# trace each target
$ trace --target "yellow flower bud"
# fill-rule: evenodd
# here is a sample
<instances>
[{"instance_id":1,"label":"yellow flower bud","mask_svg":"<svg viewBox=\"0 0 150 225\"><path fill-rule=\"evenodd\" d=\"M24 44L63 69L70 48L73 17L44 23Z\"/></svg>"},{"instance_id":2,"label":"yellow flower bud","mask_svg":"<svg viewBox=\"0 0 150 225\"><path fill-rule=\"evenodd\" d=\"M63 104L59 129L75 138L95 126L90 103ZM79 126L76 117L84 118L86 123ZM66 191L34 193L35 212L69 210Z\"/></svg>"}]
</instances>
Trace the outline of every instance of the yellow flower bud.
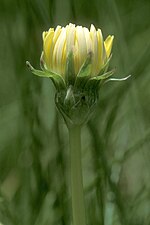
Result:
<instances>
[{"instance_id":1,"label":"yellow flower bud","mask_svg":"<svg viewBox=\"0 0 150 225\"><path fill-rule=\"evenodd\" d=\"M65 27L57 26L55 30L51 27L48 32L43 32L43 46L42 61L44 62L44 66L46 70L59 74L64 76L66 71L66 63L68 54L72 51L73 55L74 66L75 74L77 75L81 67L85 61L89 53L92 53L92 67L91 76L97 76L109 57L111 52L113 41L114 36L108 36L104 42L103 38L102 33L100 29L96 30L94 26L95 25L91 25L90 30L84 27L80 26L76 26L71 23Z\"/></svg>"},{"instance_id":2,"label":"yellow flower bud","mask_svg":"<svg viewBox=\"0 0 150 225\"><path fill-rule=\"evenodd\" d=\"M109 81L122 81L128 79L130 76L121 79L115 78L110 78L114 72L114 70L108 70L111 57L111 52L114 36L109 35L104 42L101 29L95 29L94 25L91 25L90 29L80 26L76 26L71 23L65 27L57 26L56 29L50 27L49 31L43 32L43 49L40 64L42 70L37 70L27 61L26 63L33 74L42 77L46 77L51 79L56 89L55 102L59 111L60 111L69 127L72 124L76 124L80 125L87 122L94 109L98 99L100 86Z\"/></svg>"}]
</instances>

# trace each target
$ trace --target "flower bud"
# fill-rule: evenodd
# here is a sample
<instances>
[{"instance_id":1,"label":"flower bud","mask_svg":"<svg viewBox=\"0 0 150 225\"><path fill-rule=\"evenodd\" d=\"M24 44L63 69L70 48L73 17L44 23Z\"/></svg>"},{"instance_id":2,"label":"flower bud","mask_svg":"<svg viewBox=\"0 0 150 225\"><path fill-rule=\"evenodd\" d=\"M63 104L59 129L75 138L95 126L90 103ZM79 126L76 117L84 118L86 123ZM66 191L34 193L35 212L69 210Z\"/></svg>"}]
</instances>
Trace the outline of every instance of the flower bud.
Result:
<instances>
[{"instance_id":1,"label":"flower bud","mask_svg":"<svg viewBox=\"0 0 150 225\"><path fill-rule=\"evenodd\" d=\"M41 56L40 62L42 70L37 70L32 67L28 61L27 65L34 74L43 77L49 77L55 85L57 92L56 90L55 102L59 110L63 116L68 126L71 124L76 124L81 125L87 121L92 113L98 98L98 94L100 85L110 81L126 80L128 77L120 79L113 78L109 78L113 73L115 71L107 71L109 66L109 62L111 58L111 52L114 36L109 35L104 42L101 29L96 30L93 24L90 29L80 26L76 26L71 23L65 27L57 26L55 30L51 28L47 31L43 33L43 50Z\"/></svg>"}]
</instances>

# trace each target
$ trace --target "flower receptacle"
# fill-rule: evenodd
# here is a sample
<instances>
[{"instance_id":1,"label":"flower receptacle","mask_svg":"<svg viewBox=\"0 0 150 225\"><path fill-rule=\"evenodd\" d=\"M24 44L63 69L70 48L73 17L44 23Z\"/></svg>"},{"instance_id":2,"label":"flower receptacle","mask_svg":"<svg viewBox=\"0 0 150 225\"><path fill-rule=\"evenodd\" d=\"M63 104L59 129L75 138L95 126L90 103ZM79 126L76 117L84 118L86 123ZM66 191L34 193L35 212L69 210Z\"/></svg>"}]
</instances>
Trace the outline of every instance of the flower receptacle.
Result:
<instances>
[{"instance_id":1,"label":"flower receptacle","mask_svg":"<svg viewBox=\"0 0 150 225\"><path fill-rule=\"evenodd\" d=\"M69 126L74 124L75 125L81 125L88 121L88 120L92 114L93 110L94 112L95 105L97 101L97 93L92 93L87 91L83 89L77 89L73 86L69 86L65 91L61 92L56 92L55 101L57 107L63 116L68 127Z\"/></svg>"}]
</instances>

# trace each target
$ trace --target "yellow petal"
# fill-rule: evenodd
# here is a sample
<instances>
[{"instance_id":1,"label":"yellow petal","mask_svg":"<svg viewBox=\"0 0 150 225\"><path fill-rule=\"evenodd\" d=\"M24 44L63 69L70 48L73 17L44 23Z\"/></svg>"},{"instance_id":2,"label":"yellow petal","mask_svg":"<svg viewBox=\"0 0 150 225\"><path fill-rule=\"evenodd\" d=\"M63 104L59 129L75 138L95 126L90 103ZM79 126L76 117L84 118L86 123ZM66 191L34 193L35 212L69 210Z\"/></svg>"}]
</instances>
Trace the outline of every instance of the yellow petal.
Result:
<instances>
[{"instance_id":1,"label":"yellow petal","mask_svg":"<svg viewBox=\"0 0 150 225\"><path fill-rule=\"evenodd\" d=\"M59 36L61 32L61 26L57 26L54 33L53 40L51 44L50 53L49 58L50 56L50 67L52 70L53 66L53 53L55 45Z\"/></svg>"},{"instance_id":2,"label":"yellow petal","mask_svg":"<svg viewBox=\"0 0 150 225\"><path fill-rule=\"evenodd\" d=\"M98 63L99 65L98 58L98 42L97 33L95 28L93 24L92 23L90 30L90 34L92 42L92 46L93 58L93 62L92 69L93 75L96 75L98 68Z\"/></svg>"},{"instance_id":3,"label":"yellow petal","mask_svg":"<svg viewBox=\"0 0 150 225\"><path fill-rule=\"evenodd\" d=\"M49 32L45 31L42 33L43 42L44 41L48 33Z\"/></svg>"},{"instance_id":4,"label":"yellow petal","mask_svg":"<svg viewBox=\"0 0 150 225\"><path fill-rule=\"evenodd\" d=\"M83 28L86 41L87 54L92 51L92 47L91 38L89 30L85 27Z\"/></svg>"},{"instance_id":5,"label":"yellow petal","mask_svg":"<svg viewBox=\"0 0 150 225\"><path fill-rule=\"evenodd\" d=\"M43 49L44 51L44 59L48 68L49 68L50 64L50 59L49 54L50 56L50 50L54 34L54 29L52 28L50 28L46 36L47 37L44 37Z\"/></svg>"},{"instance_id":6,"label":"yellow petal","mask_svg":"<svg viewBox=\"0 0 150 225\"><path fill-rule=\"evenodd\" d=\"M55 30L53 40L53 41L54 46L60 34L61 30L61 26L57 26Z\"/></svg>"},{"instance_id":7,"label":"yellow petal","mask_svg":"<svg viewBox=\"0 0 150 225\"><path fill-rule=\"evenodd\" d=\"M75 37L75 43L73 52L74 54L74 61L75 73L77 74L79 70L79 48L78 44L77 37Z\"/></svg>"},{"instance_id":8,"label":"yellow petal","mask_svg":"<svg viewBox=\"0 0 150 225\"><path fill-rule=\"evenodd\" d=\"M114 36L109 35L106 39L104 43L104 44L106 51L107 58L109 58L111 51L113 43Z\"/></svg>"},{"instance_id":9,"label":"yellow petal","mask_svg":"<svg viewBox=\"0 0 150 225\"><path fill-rule=\"evenodd\" d=\"M69 55L70 51L72 51L75 43L75 25L70 23L66 30L66 38L67 52Z\"/></svg>"},{"instance_id":10,"label":"yellow petal","mask_svg":"<svg viewBox=\"0 0 150 225\"><path fill-rule=\"evenodd\" d=\"M84 31L82 26L77 26L76 29L76 41L78 45L78 57L79 67L81 67L83 63L84 62L87 55L87 51L86 42Z\"/></svg>"},{"instance_id":11,"label":"yellow petal","mask_svg":"<svg viewBox=\"0 0 150 225\"><path fill-rule=\"evenodd\" d=\"M61 64L61 68L62 74L63 76L65 74L66 66L66 60L67 56L66 51L66 41L65 41L63 49L62 57L61 61L62 60Z\"/></svg>"},{"instance_id":12,"label":"yellow petal","mask_svg":"<svg viewBox=\"0 0 150 225\"><path fill-rule=\"evenodd\" d=\"M97 32L98 44L98 73L103 65L104 61L104 53L105 55L104 46L102 33L100 29L99 28Z\"/></svg>"},{"instance_id":13,"label":"yellow petal","mask_svg":"<svg viewBox=\"0 0 150 225\"><path fill-rule=\"evenodd\" d=\"M53 55L53 69L57 72L61 74L62 74L61 68L62 60L63 53L64 49L64 47L66 40L66 29L64 28L62 28L61 32L55 45Z\"/></svg>"}]
</instances>

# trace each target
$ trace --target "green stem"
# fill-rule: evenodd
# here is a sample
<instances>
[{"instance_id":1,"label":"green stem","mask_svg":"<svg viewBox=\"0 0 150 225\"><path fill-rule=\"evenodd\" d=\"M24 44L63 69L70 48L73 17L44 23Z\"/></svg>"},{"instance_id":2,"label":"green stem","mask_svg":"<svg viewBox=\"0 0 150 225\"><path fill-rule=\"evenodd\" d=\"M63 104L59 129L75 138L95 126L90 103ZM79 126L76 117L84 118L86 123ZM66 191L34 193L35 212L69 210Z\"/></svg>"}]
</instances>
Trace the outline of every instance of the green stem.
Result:
<instances>
[{"instance_id":1,"label":"green stem","mask_svg":"<svg viewBox=\"0 0 150 225\"><path fill-rule=\"evenodd\" d=\"M84 200L83 183L82 173L81 156L81 127L75 125L70 128L69 129L69 139L70 143L71 159L71 187L72 201L73 221L73 225L86 225Z\"/></svg>"}]
</instances>

